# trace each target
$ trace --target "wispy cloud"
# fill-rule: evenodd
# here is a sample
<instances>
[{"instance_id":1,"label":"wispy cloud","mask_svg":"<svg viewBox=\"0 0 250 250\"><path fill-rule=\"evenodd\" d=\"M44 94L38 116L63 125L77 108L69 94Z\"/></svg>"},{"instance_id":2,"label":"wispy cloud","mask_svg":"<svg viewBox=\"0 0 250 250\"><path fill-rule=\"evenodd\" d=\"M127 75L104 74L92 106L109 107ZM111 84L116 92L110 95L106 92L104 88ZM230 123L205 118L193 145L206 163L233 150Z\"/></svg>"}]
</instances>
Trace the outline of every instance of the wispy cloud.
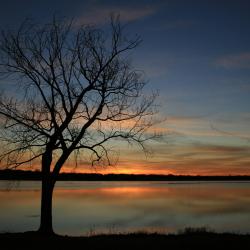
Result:
<instances>
[{"instance_id":1,"label":"wispy cloud","mask_svg":"<svg viewBox=\"0 0 250 250\"><path fill-rule=\"evenodd\" d=\"M243 53L228 55L223 56L216 59L215 64L216 66L221 67L228 69L239 68L245 69L249 69L250 67L250 52L245 52Z\"/></svg>"},{"instance_id":2,"label":"wispy cloud","mask_svg":"<svg viewBox=\"0 0 250 250\"><path fill-rule=\"evenodd\" d=\"M196 151L194 152L205 153L211 153L214 155L219 154L221 157L221 153L222 155L235 154L244 156L250 154L250 147L248 146L240 146L222 145L205 144L201 143L195 143L194 145L193 143L192 150Z\"/></svg>"},{"instance_id":3,"label":"wispy cloud","mask_svg":"<svg viewBox=\"0 0 250 250\"><path fill-rule=\"evenodd\" d=\"M119 14L120 16L121 21L126 21L124 22L132 21L144 18L153 14L157 11L158 7L156 6L128 6L103 6L99 5L94 8L91 8L89 11L85 12L75 20L76 25L87 24L96 24L103 23L109 20L108 17L109 19L110 14L114 13L115 14Z\"/></svg>"},{"instance_id":4,"label":"wispy cloud","mask_svg":"<svg viewBox=\"0 0 250 250\"><path fill-rule=\"evenodd\" d=\"M185 126L189 124L195 124L203 122L203 117L199 116L179 116L175 115L177 116L170 116L167 118L167 122L170 124L182 125Z\"/></svg>"},{"instance_id":5,"label":"wispy cloud","mask_svg":"<svg viewBox=\"0 0 250 250\"><path fill-rule=\"evenodd\" d=\"M190 138L196 139L198 136L200 140L202 137L211 140L216 138L220 138L224 140L234 140L234 144L237 141L245 142L249 142L250 138L249 121L249 113L239 113L235 114L230 114L230 117L226 116L192 116L168 116L165 125L170 131L174 131Z\"/></svg>"}]
</instances>

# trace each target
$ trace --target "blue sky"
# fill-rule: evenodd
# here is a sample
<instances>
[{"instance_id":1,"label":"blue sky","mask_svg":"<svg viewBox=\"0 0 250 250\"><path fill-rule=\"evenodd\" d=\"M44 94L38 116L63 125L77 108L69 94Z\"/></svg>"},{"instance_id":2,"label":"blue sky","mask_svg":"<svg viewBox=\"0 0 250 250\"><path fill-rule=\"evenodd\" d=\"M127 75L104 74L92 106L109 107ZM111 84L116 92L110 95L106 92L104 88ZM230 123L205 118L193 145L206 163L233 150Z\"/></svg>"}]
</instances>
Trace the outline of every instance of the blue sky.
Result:
<instances>
[{"instance_id":1,"label":"blue sky","mask_svg":"<svg viewBox=\"0 0 250 250\"><path fill-rule=\"evenodd\" d=\"M137 165L135 172L142 172L145 167L151 169L147 172L162 173L195 173L199 174L224 173L236 174L241 173L250 174L250 60L250 0L208 0L130 1L100 1L96 0L88 1L53 1L9 0L1 4L0 13L0 29L15 28L27 17L32 17L38 22L47 22L54 14L68 18L74 18L77 23L91 23L101 26L105 25L111 12L120 13L122 22L126 24L126 32L131 35L138 34L142 37L143 43L132 55L135 67L144 70L149 88L158 90L160 94L159 100L161 116L168 119L158 126L167 134L166 143L155 144L151 146L154 153L153 160L146 159L140 154L135 157L128 158L121 156L121 160L118 166L130 168ZM8 86L5 82L1 81L1 88Z\"/></svg>"}]
</instances>

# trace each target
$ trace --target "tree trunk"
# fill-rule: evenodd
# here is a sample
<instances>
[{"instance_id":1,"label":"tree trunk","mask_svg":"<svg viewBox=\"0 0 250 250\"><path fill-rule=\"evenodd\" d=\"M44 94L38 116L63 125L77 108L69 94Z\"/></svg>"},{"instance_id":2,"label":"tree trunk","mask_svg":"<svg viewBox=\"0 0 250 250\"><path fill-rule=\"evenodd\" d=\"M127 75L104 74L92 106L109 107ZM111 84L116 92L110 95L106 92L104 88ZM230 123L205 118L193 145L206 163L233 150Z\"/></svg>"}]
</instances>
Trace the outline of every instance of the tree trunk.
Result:
<instances>
[{"instance_id":1,"label":"tree trunk","mask_svg":"<svg viewBox=\"0 0 250 250\"><path fill-rule=\"evenodd\" d=\"M51 156L50 154L44 154L42 160L42 181L41 202L41 206L40 223L39 232L43 234L50 235L54 233L53 231L52 218L52 198L54 186L54 183L50 172Z\"/></svg>"},{"instance_id":2,"label":"tree trunk","mask_svg":"<svg viewBox=\"0 0 250 250\"><path fill-rule=\"evenodd\" d=\"M39 232L43 234L53 234L52 215L52 199L53 189L53 185L51 182L50 178L47 180L42 180L42 187L41 202L41 206L40 225Z\"/></svg>"}]
</instances>

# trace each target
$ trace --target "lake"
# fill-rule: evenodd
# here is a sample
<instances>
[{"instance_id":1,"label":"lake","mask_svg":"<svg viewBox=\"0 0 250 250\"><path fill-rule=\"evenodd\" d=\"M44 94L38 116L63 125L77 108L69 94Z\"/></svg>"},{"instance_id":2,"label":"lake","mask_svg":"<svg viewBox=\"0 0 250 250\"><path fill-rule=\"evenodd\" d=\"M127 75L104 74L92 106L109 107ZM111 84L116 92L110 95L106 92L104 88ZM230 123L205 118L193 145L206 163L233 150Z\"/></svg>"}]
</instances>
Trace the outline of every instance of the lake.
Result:
<instances>
[{"instance_id":1,"label":"lake","mask_svg":"<svg viewBox=\"0 0 250 250\"><path fill-rule=\"evenodd\" d=\"M97 233L114 233L143 230L151 232L176 232L187 227L207 227L218 232L250 233L250 182L156 182L152 181L142 182L79 182L58 182L54 191L53 208L53 222L55 232L60 234L77 235L89 235ZM37 229L39 225L40 203L40 182L34 181L0 181L0 232L17 232Z\"/></svg>"}]
</instances>

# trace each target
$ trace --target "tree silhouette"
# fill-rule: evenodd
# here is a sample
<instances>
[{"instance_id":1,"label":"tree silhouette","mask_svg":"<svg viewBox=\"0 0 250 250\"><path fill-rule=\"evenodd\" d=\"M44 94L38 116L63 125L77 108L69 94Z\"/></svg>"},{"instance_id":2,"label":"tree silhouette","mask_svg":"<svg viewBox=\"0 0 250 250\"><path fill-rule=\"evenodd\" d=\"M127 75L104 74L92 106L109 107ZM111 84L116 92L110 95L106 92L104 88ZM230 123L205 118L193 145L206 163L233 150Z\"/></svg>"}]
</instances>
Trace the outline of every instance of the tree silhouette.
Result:
<instances>
[{"instance_id":1,"label":"tree silhouette","mask_svg":"<svg viewBox=\"0 0 250 250\"><path fill-rule=\"evenodd\" d=\"M137 35L133 40L125 36L118 17L111 18L109 31L102 30L92 26L79 26L65 20L56 20L44 25L36 25L29 21L24 22L18 31L6 31L2 32L0 48L1 54L0 72L2 76L11 78L11 82L18 83L15 94L8 94L13 88L12 84L7 90L7 94L2 93L0 99L0 109L2 128L2 134L1 139L3 143L1 160L5 162L7 167L17 167L32 161L41 160L42 182L40 232L46 234L53 233L52 220L52 194L56 180L66 160L75 155L84 154L90 157L91 164L111 164L112 145L120 139L140 145L144 149L145 141L154 136L144 132L154 123L152 117L155 112L155 107L154 103L156 95L152 94L145 96L142 91L145 85L142 72L135 70L128 59L128 53L140 44L141 40Z\"/></svg>"}]
</instances>

